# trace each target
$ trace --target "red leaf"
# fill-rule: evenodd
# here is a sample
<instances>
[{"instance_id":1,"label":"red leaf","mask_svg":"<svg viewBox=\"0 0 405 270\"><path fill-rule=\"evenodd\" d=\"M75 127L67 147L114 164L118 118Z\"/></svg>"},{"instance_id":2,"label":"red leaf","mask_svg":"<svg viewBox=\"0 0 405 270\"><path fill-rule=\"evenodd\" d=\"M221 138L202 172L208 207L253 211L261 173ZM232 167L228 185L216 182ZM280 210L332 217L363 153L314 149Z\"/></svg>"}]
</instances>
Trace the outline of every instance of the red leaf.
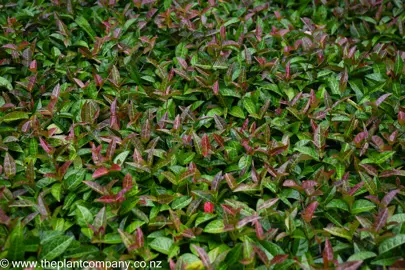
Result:
<instances>
[{"instance_id":1,"label":"red leaf","mask_svg":"<svg viewBox=\"0 0 405 270\"><path fill-rule=\"evenodd\" d=\"M126 188L125 188L119 191L116 196L116 201L121 202L125 200L125 196L124 198L125 193L127 193L128 192L130 188L128 187Z\"/></svg>"},{"instance_id":2,"label":"red leaf","mask_svg":"<svg viewBox=\"0 0 405 270\"><path fill-rule=\"evenodd\" d=\"M373 137L372 135L372 142L377 146L379 150L383 150L385 145L383 140L378 136L374 135Z\"/></svg>"},{"instance_id":3,"label":"red leaf","mask_svg":"<svg viewBox=\"0 0 405 270\"><path fill-rule=\"evenodd\" d=\"M207 270L209 270L214 269L211 267L211 263L208 255L204 249L198 246L193 244L193 247L197 252L199 256L200 257L203 264L205 266Z\"/></svg>"},{"instance_id":4,"label":"red leaf","mask_svg":"<svg viewBox=\"0 0 405 270\"><path fill-rule=\"evenodd\" d=\"M398 121L400 125L405 125L405 112L399 111L398 114Z\"/></svg>"},{"instance_id":5,"label":"red leaf","mask_svg":"<svg viewBox=\"0 0 405 270\"><path fill-rule=\"evenodd\" d=\"M60 95L60 84L58 83L54 88L52 92L51 97L54 97L56 100Z\"/></svg>"},{"instance_id":6,"label":"red leaf","mask_svg":"<svg viewBox=\"0 0 405 270\"><path fill-rule=\"evenodd\" d=\"M7 177L11 177L16 175L16 165L15 161L11 155L7 152L4 159L4 171Z\"/></svg>"},{"instance_id":7,"label":"red leaf","mask_svg":"<svg viewBox=\"0 0 405 270\"><path fill-rule=\"evenodd\" d=\"M93 174L92 177L94 178L98 178L100 177L108 174L108 169L104 167L100 167L102 168L98 168Z\"/></svg>"},{"instance_id":8,"label":"red leaf","mask_svg":"<svg viewBox=\"0 0 405 270\"><path fill-rule=\"evenodd\" d=\"M361 168L362 166L366 171L368 173L373 176L377 176L378 172L376 168L371 165L367 164L360 164Z\"/></svg>"},{"instance_id":9,"label":"red leaf","mask_svg":"<svg viewBox=\"0 0 405 270\"><path fill-rule=\"evenodd\" d=\"M104 196L103 196L95 200L97 202L108 203L112 203L116 202L116 196L110 195L106 195Z\"/></svg>"},{"instance_id":10,"label":"red leaf","mask_svg":"<svg viewBox=\"0 0 405 270\"><path fill-rule=\"evenodd\" d=\"M375 219L374 226L374 228L375 232L379 232L385 225L388 217L388 210L387 208L383 208L382 210L381 208L378 214Z\"/></svg>"},{"instance_id":11,"label":"red leaf","mask_svg":"<svg viewBox=\"0 0 405 270\"><path fill-rule=\"evenodd\" d=\"M259 240L263 240L264 238L264 233L263 228L260 222L259 221L255 221L254 224L255 224L256 236Z\"/></svg>"},{"instance_id":12,"label":"red leaf","mask_svg":"<svg viewBox=\"0 0 405 270\"><path fill-rule=\"evenodd\" d=\"M341 92L344 92L346 88L348 80L348 72L346 67L342 75L341 76L339 84Z\"/></svg>"},{"instance_id":13,"label":"red leaf","mask_svg":"<svg viewBox=\"0 0 405 270\"><path fill-rule=\"evenodd\" d=\"M394 143L396 139L398 134L398 130L395 130L389 137L389 141L392 143Z\"/></svg>"},{"instance_id":14,"label":"red leaf","mask_svg":"<svg viewBox=\"0 0 405 270\"><path fill-rule=\"evenodd\" d=\"M272 265L275 264L279 264L285 261L289 256L288 254L282 254L278 255L274 256L275 257L271 260L270 264Z\"/></svg>"},{"instance_id":15,"label":"red leaf","mask_svg":"<svg viewBox=\"0 0 405 270\"><path fill-rule=\"evenodd\" d=\"M315 121L314 122L311 118L310 122L313 132L315 132L315 130L316 130L318 126Z\"/></svg>"},{"instance_id":16,"label":"red leaf","mask_svg":"<svg viewBox=\"0 0 405 270\"><path fill-rule=\"evenodd\" d=\"M290 66L290 62L288 62L286 66L286 73L285 78L288 79L290 78L290 71L291 73Z\"/></svg>"},{"instance_id":17,"label":"red leaf","mask_svg":"<svg viewBox=\"0 0 405 270\"><path fill-rule=\"evenodd\" d=\"M327 240L326 238L325 245L323 252L323 257L325 266L327 269L328 263L329 261L330 263L333 259L334 258L332 245L331 244L328 238Z\"/></svg>"},{"instance_id":18,"label":"red leaf","mask_svg":"<svg viewBox=\"0 0 405 270\"><path fill-rule=\"evenodd\" d=\"M364 155L368 149L369 148L369 144L370 143L366 142L361 149L360 153L360 157Z\"/></svg>"},{"instance_id":19,"label":"red leaf","mask_svg":"<svg viewBox=\"0 0 405 270\"><path fill-rule=\"evenodd\" d=\"M215 95L218 95L219 93L219 84L218 79L214 84L212 88Z\"/></svg>"},{"instance_id":20,"label":"red leaf","mask_svg":"<svg viewBox=\"0 0 405 270\"><path fill-rule=\"evenodd\" d=\"M220 35L222 40L226 40L226 27L225 26L221 26L220 31Z\"/></svg>"},{"instance_id":21,"label":"red leaf","mask_svg":"<svg viewBox=\"0 0 405 270\"><path fill-rule=\"evenodd\" d=\"M291 102L291 105L295 105L301 98L303 94L302 92L299 92L293 99Z\"/></svg>"},{"instance_id":22,"label":"red leaf","mask_svg":"<svg viewBox=\"0 0 405 270\"><path fill-rule=\"evenodd\" d=\"M378 205L379 203L380 205L380 202L377 196L373 195L367 195L369 196L365 196L365 198L373 202Z\"/></svg>"},{"instance_id":23,"label":"red leaf","mask_svg":"<svg viewBox=\"0 0 405 270\"><path fill-rule=\"evenodd\" d=\"M112 164L111 168L110 166L110 171L121 171L121 167L117 164Z\"/></svg>"},{"instance_id":24,"label":"red leaf","mask_svg":"<svg viewBox=\"0 0 405 270\"><path fill-rule=\"evenodd\" d=\"M111 160L115 153L116 149L117 142L115 138L116 137L113 137L110 142L106 150L106 158L107 160Z\"/></svg>"},{"instance_id":25,"label":"red leaf","mask_svg":"<svg viewBox=\"0 0 405 270\"><path fill-rule=\"evenodd\" d=\"M236 181L232 175L227 173L226 175L225 173L225 178L228 185L231 190L235 189L238 185L237 181Z\"/></svg>"},{"instance_id":26,"label":"red leaf","mask_svg":"<svg viewBox=\"0 0 405 270\"><path fill-rule=\"evenodd\" d=\"M112 103L111 102L110 111L110 128L114 129L115 130L119 130L119 122L117 116L117 99L116 97Z\"/></svg>"},{"instance_id":27,"label":"red leaf","mask_svg":"<svg viewBox=\"0 0 405 270\"><path fill-rule=\"evenodd\" d=\"M214 139L217 143L219 146L224 147L225 147L225 143L224 145L225 142L223 138L219 135L214 133L213 135Z\"/></svg>"},{"instance_id":28,"label":"red leaf","mask_svg":"<svg viewBox=\"0 0 405 270\"><path fill-rule=\"evenodd\" d=\"M253 182L257 183L258 181L259 183L259 176L255 168L254 163L252 160L251 178L252 177Z\"/></svg>"},{"instance_id":29,"label":"red leaf","mask_svg":"<svg viewBox=\"0 0 405 270\"><path fill-rule=\"evenodd\" d=\"M339 266L335 269L337 270L355 270L359 268L363 262L362 260L360 261L354 261L346 262L342 264L338 265Z\"/></svg>"},{"instance_id":30,"label":"red leaf","mask_svg":"<svg viewBox=\"0 0 405 270\"><path fill-rule=\"evenodd\" d=\"M1 47L8 49L17 50L17 46L14 44L6 44Z\"/></svg>"},{"instance_id":31,"label":"red leaf","mask_svg":"<svg viewBox=\"0 0 405 270\"><path fill-rule=\"evenodd\" d=\"M392 93L388 93L383 95L377 99L375 104L377 105L375 106L378 106L387 98L392 95Z\"/></svg>"},{"instance_id":32,"label":"red leaf","mask_svg":"<svg viewBox=\"0 0 405 270\"><path fill-rule=\"evenodd\" d=\"M269 155L274 156L281 154L287 150L288 149L288 145L284 145L282 146L276 147L272 149L269 151Z\"/></svg>"},{"instance_id":33,"label":"red leaf","mask_svg":"<svg viewBox=\"0 0 405 270\"><path fill-rule=\"evenodd\" d=\"M3 224L8 225L10 220L10 217L7 216L1 208L0 209L0 224Z\"/></svg>"},{"instance_id":34,"label":"red leaf","mask_svg":"<svg viewBox=\"0 0 405 270\"><path fill-rule=\"evenodd\" d=\"M181 66L184 70L187 70L188 66L186 61L182 58L180 57L176 57L177 60Z\"/></svg>"},{"instance_id":35,"label":"red leaf","mask_svg":"<svg viewBox=\"0 0 405 270\"><path fill-rule=\"evenodd\" d=\"M405 176L405 170L400 170L395 169L391 170L383 171L380 175L380 177L385 178L383 177L398 176Z\"/></svg>"},{"instance_id":36,"label":"red leaf","mask_svg":"<svg viewBox=\"0 0 405 270\"><path fill-rule=\"evenodd\" d=\"M405 261L404 259L400 259L398 260L388 268L391 270L401 270L405 269Z\"/></svg>"},{"instance_id":37,"label":"red leaf","mask_svg":"<svg viewBox=\"0 0 405 270\"><path fill-rule=\"evenodd\" d=\"M211 147L208 136L207 134L204 134L201 141L202 151L203 156L206 157L209 155L209 151Z\"/></svg>"},{"instance_id":38,"label":"red leaf","mask_svg":"<svg viewBox=\"0 0 405 270\"><path fill-rule=\"evenodd\" d=\"M367 138L368 137L368 133L366 132L360 132L360 133L356 135L353 141L356 145L356 146L360 146L361 142Z\"/></svg>"},{"instance_id":39,"label":"red leaf","mask_svg":"<svg viewBox=\"0 0 405 270\"><path fill-rule=\"evenodd\" d=\"M38 209L42 217L44 217L44 218L49 216L49 210L46 204L45 203L42 195L39 195L38 198Z\"/></svg>"},{"instance_id":40,"label":"red leaf","mask_svg":"<svg viewBox=\"0 0 405 270\"><path fill-rule=\"evenodd\" d=\"M101 86L103 85L103 80L101 76L97 74L94 73L93 75L94 81L95 79L96 86L100 87Z\"/></svg>"},{"instance_id":41,"label":"red leaf","mask_svg":"<svg viewBox=\"0 0 405 270\"><path fill-rule=\"evenodd\" d=\"M107 192L106 191L104 187L97 183L92 181L83 181L83 183L90 187L93 190L103 195Z\"/></svg>"},{"instance_id":42,"label":"red leaf","mask_svg":"<svg viewBox=\"0 0 405 270\"><path fill-rule=\"evenodd\" d=\"M176 264L171 258L169 261L170 270L175 270L176 268Z\"/></svg>"},{"instance_id":43,"label":"red leaf","mask_svg":"<svg viewBox=\"0 0 405 270\"><path fill-rule=\"evenodd\" d=\"M352 188L350 190L348 193L351 197L352 196L364 185L364 182L363 181L357 184Z\"/></svg>"},{"instance_id":44,"label":"red leaf","mask_svg":"<svg viewBox=\"0 0 405 270\"><path fill-rule=\"evenodd\" d=\"M133 181L132 177L129 173L127 174L126 174L123 180L123 188L132 187L133 185Z\"/></svg>"},{"instance_id":45,"label":"red leaf","mask_svg":"<svg viewBox=\"0 0 405 270\"><path fill-rule=\"evenodd\" d=\"M214 204L208 201L206 203L205 201L204 208L204 212L207 213L213 213L214 211Z\"/></svg>"},{"instance_id":46,"label":"red leaf","mask_svg":"<svg viewBox=\"0 0 405 270\"><path fill-rule=\"evenodd\" d=\"M283 186L286 187L300 187L294 182L296 181L290 180L286 180L283 182Z\"/></svg>"},{"instance_id":47,"label":"red leaf","mask_svg":"<svg viewBox=\"0 0 405 270\"><path fill-rule=\"evenodd\" d=\"M62 166L58 168L58 173L59 177L63 177L65 174L67 170L72 163L74 161L68 161L66 162L65 162Z\"/></svg>"},{"instance_id":48,"label":"red leaf","mask_svg":"<svg viewBox=\"0 0 405 270\"><path fill-rule=\"evenodd\" d=\"M41 147L45 150L44 151L48 153L49 154L51 154L53 152L53 148L43 139L40 136L39 138Z\"/></svg>"},{"instance_id":49,"label":"red leaf","mask_svg":"<svg viewBox=\"0 0 405 270\"><path fill-rule=\"evenodd\" d=\"M247 129L249 123L249 119L247 118L246 118L242 126L241 130L243 131Z\"/></svg>"},{"instance_id":50,"label":"red leaf","mask_svg":"<svg viewBox=\"0 0 405 270\"><path fill-rule=\"evenodd\" d=\"M75 78L73 79L80 88L84 88L85 87L84 83L79 79Z\"/></svg>"},{"instance_id":51,"label":"red leaf","mask_svg":"<svg viewBox=\"0 0 405 270\"><path fill-rule=\"evenodd\" d=\"M303 216L304 220L308 223L310 223L313 217L315 211L319 203L316 201L313 202L307 206L307 207L304 211Z\"/></svg>"},{"instance_id":52,"label":"red leaf","mask_svg":"<svg viewBox=\"0 0 405 270\"><path fill-rule=\"evenodd\" d=\"M144 246L144 236L142 231L140 227L138 227L136 233L136 245L140 248Z\"/></svg>"},{"instance_id":53,"label":"red leaf","mask_svg":"<svg viewBox=\"0 0 405 270\"><path fill-rule=\"evenodd\" d=\"M262 29L262 28L258 22L256 25L256 29L255 33L256 37L258 40L259 41L263 40L262 39L262 37L261 37L263 32Z\"/></svg>"},{"instance_id":54,"label":"red leaf","mask_svg":"<svg viewBox=\"0 0 405 270\"><path fill-rule=\"evenodd\" d=\"M272 206L278 202L279 198L274 198L267 200L262 203L257 207L257 211L258 211L272 207Z\"/></svg>"},{"instance_id":55,"label":"red leaf","mask_svg":"<svg viewBox=\"0 0 405 270\"><path fill-rule=\"evenodd\" d=\"M393 200L397 193L399 193L399 190L393 190L391 191L385 195L381 201L381 204L386 207L388 207L388 206L392 200Z\"/></svg>"},{"instance_id":56,"label":"red leaf","mask_svg":"<svg viewBox=\"0 0 405 270\"><path fill-rule=\"evenodd\" d=\"M255 245L253 245L253 249L256 254L257 254L260 259L266 266L269 265L269 260L265 252L261 249Z\"/></svg>"},{"instance_id":57,"label":"red leaf","mask_svg":"<svg viewBox=\"0 0 405 270\"><path fill-rule=\"evenodd\" d=\"M236 227L239 229L243 227L249 223L251 222L253 223L261 218L260 216L254 215L253 216L249 216L244 218L237 223Z\"/></svg>"},{"instance_id":58,"label":"red leaf","mask_svg":"<svg viewBox=\"0 0 405 270\"><path fill-rule=\"evenodd\" d=\"M150 119L146 119L146 120L143 126L142 125L141 136L141 140L144 142L146 142L150 140L151 134L151 126L149 120Z\"/></svg>"},{"instance_id":59,"label":"red leaf","mask_svg":"<svg viewBox=\"0 0 405 270\"><path fill-rule=\"evenodd\" d=\"M31 61L29 68L30 71L32 72L36 72L37 70L37 64L36 60L32 60L34 61Z\"/></svg>"},{"instance_id":60,"label":"red leaf","mask_svg":"<svg viewBox=\"0 0 405 270\"><path fill-rule=\"evenodd\" d=\"M234 208L230 206L225 204L221 204L221 206L225 212L231 215L232 216L234 216L239 213L241 209L240 208L238 209L234 209Z\"/></svg>"}]
</instances>

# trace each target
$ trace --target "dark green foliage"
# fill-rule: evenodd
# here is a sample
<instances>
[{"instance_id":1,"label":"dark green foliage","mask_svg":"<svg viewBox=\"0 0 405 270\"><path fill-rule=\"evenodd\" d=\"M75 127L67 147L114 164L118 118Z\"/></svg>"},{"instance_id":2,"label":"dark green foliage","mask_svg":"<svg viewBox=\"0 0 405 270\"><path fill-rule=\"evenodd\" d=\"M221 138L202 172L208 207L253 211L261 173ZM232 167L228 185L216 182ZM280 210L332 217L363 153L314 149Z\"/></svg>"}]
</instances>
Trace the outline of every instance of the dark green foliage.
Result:
<instances>
[{"instance_id":1,"label":"dark green foliage","mask_svg":"<svg viewBox=\"0 0 405 270\"><path fill-rule=\"evenodd\" d=\"M4 1L0 6L0 203L0 257L12 260L96 260L161 261L164 269L373 269L384 266L402 267L405 255L404 150L405 142L404 5L402 1L353 0L275 1L226 1L140 0L128 1L102 0L95 2L78 0L28 1Z\"/></svg>"}]
</instances>

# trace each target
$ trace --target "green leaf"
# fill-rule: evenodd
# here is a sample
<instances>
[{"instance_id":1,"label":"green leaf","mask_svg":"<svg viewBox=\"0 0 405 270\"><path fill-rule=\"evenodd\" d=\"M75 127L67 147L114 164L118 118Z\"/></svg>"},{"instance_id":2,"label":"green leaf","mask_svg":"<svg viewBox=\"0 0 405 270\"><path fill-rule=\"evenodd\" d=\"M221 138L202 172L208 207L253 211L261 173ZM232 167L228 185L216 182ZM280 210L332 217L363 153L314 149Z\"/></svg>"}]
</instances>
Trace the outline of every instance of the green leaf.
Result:
<instances>
[{"instance_id":1,"label":"green leaf","mask_svg":"<svg viewBox=\"0 0 405 270\"><path fill-rule=\"evenodd\" d=\"M374 181L368 174L361 172L359 172L361 179L364 181L365 185L366 188L371 195L374 195L376 193L377 189L377 187Z\"/></svg>"},{"instance_id":2,"label":"green leaf","mask_svg":"<svg viewBox=\"0 0 405 270\"><path fill-rule=\"evenodd\" d=\"M379 154L378 156L374 157L373 158L374 163L379 164L383 163L384 162L388 159L392 157L395 153L395 151L387 151L389 152L384 152Z\"/></svg>"},{"instance_id":3,"label":"green leaf","mask_svg":"<svg viewBox=\"0 0 405 270\"><path fill-rule=\"evenodd\" d=\"M64 182L68 190L72 190L76 189L83 180L85 176L86 172L86 169L83 168L83 169L76 170L76 172L68 177L67 178Z\"/></svg>"},{"instance_id":4,"label":"green leaf","mask_svg":"<svg viewBox=\"0 0 405 270\"><path fill-rule=\"evenodd\" d=\"M400 259L402 259L401 256L391 256L393 257L383 258L378 258L372 261L371 264L372 265L389 266L390 266L395 262Z\"/></svg>"},{"instance_id":5,"label":"green leaf","mask_svg":"<svg viewBox=\"0 0 405 270\"><path fill-rule=\"evenodd\" d=\"M13 90L13 87L9 80L8 80L5 78L0 76L0 87L4 87L8 89L9 90Z\"/></svg>"},{"instance_id":6,"label":"green leaf","mask_svg":"<svg viewBox=\"0 0 405 270\"><path fill-rule=\"evenodd\" d=\"M155 250L166 255L168 255L171 247L172 247L173 243L174 243L172 239L165 237L157 237L150 243L149 244L150 247Z\"/></svg>"},{"instance_id":7,"label":"green leaf","mask_svg":"<svg viewBox=\"0 0 405 270\"><path fill-rule=\"evenodd\" d=\"M172 3L172 0L164 0L164 10L165 10L169 9Z\"/></svg>"},{"instance_id":8,"label":"green leaf","mask_svg":"<svg viewBox=\"0 0 405 270\"><path fill-rule=\"evenodd\" d=\"M201 216L198 217L195 222L195 227L197 227L201 224L214 218L218 215L210 213L209 213L202 213Z\"/></svg>"},{"instance_id":9,"label":"green leaf","mask_svg":"<svg viewBox=\"0 0 405 270\"><path fill-rule=\"evenodd\" d=\"M121 244L122 242L122 240L119 233L109 233L105 235L103 240L102 243L109 244Z\"/></svg>"},{"instance_id":10,"label":"green leaf","mask_svg":"<svg viewBox=\"0 0 405 270\"><path fill-rule=\"evenodd\" d=\"M58 202L60 202L61 198L62 190L62 185L60 183L57 183L53 184L53 185L51 189L51 193Z\"/></svg>"},{"instance_id":11,"label":"green leaf","mask_svg":"<svg viewBox=\"0 0 405 270\"><path fill-rule=\"evenodd\" d=\"M86 255L95 254L101 251L95 246L91 245L82 245L82 246L72 249L70 249L65 252L63 257L66 258L80 258L86 256Z\"/></svg>"},{"instance_id":12,"label":"green leaf","mask_svg":"<svg viewBox=\"0 0 405 270\"><path fill-rule=\"evenodd\" d=\"M74 237L72 236L55 236L43 243L43 247L41 252L40 255L40 259L42 260L46 260L50 261L53 260L65 252L66 250L70 245L74 239Z\"/></svg>"},{"instance_id":13,"label":"green leaf","mask_svg":"<svg viewBox=\"0 0 405 270\"><path fill-rule=\"evenodd\" d=\"M246 97L248 98L244 98L243 101L244 108L249 112L249 114L253 115L257 113L256 110L256 109L255 105L251 99L252 98Z\"/></svg>"},{"instance_id":14,"label":"green leaf","mask_svg":"<svg viewBox=\"0 0 405 270\"><path fill-rule=\"evenodd\" d=\"M24 112L14 111L4 116L1 120L5 122L10 122L23 119L28 119L29 117L28 113Z\"/></svg>"},{"instance_id":15,"label":"green leaf","mask_svg":"<svg viewBox=\"0 0 405 270\"><path fill-rule=\"evenodd\" d=\"M389 238L385 240L378 246L379 254L382 254L387 252L393 249L403 245L405 244L405 234L399 234L391 238Z\"/></svg>"},{"instance_id":16,"label":"green leaf","mask_svg":"<svg viewBox=\"0 0 405 270\"><path fill-rule=\"evenodd\" d=\"M77 205L76 213L77 223L82 227L86 227L89 225L87 224L91 224L93 220L93 216L91 212L85 207L80 205Z\"/></svg>"},{"instance_id":17,"label":"green leaf","mask_svg":"<svg viewBox=\"0 0 405 270\"><path fill-rule=\"evenodd\" d=\"M367 212L375 208L376 206L375 204L367 200L361 199L354 201L351 211L351 213L355 215L363 212Z\"/></svg>"},{"instance_id":18,"label":"green leaf","mask_svg":"<svg viewBox=\"0 0 405 270\"><path fill-rule=\"evenodd\" d=\"M243 169L247 167L251 164L251 160L252 160L251 156L247 155L245 155L241 157L238 163L238 167L241 169Z\"/></svg>"},{"instance_id":19,"label":"green leaf","mask_svg":"<svg viewBox=\"0 0 405 270\"><path fill-rule=\"evenodd\" d=\"M335 236L341 237L351 241L352 237L352 236L349 231L348 231L345 229L337 227L332 227L330 228L326 228L322 229L324 230Z\"/></svg>"},{"instance_id":20,"label":"green leaf","mask_svg":"<svg viewBox=\"0 0 405 270\"><path fill-rule=\"evenodd\" d=\"M377 256L378 255L373 252L367 251L360 251L362 252L357 252L351 256L349 257L348 261L363 261L370 258Z\"/></svg>"},{"instance_id":21,"label":"green leaf","mask_svg":"<svg viewBox=\"0 0 405 270\"><path fill-rule=\"evenodd\" d=\"M155 79L151 76L142 76L141 78L144 80L149 81L147 82L155 83Z\"/></svg>"},{"instance_id":22,"label":"green leaf","mask_svg":"<svg viewBox=\"0 0 405 270\"><path fill-rule=\"evenodd\" d=\"M315 149L310 147L302 146L298 147L296 147L295 146L294 151L297 151L303 154L307 155L311 157L317 161L319 161L319 156Z\"/></svg>"},{"instance_id":23,"label":"green leaf","mask_svg":"<svg viewBox=\"0 0 405 270\"><path fill-rule=\"evenodd\" d=\"M206 233L215 234L216 234L224 232L224 221L222 220L216 220L212 221L205 227L203 231Z\"/></svg>"},{"instance_id":24,"label":"green leaf","mask_svg":"<svg viewBox=\"0 0 405 270\"><path fill-rule=\"evenodd\" d=\"M240 118L245 119L245 115L242 109L243 108L241 108L237 106L233 106L229 112L229 114L231 114L233 116Z\"/></svg>"},{"instance_id":25,"label":"green leaf","mask_svg":"<svg viewBox=\"0 0 405 270\"><path fill-rule=\"evenodd\" d=\"M397 75L401 74L403 69L404 64L403 61L403 60L399 52L398 52L395 60L394 69L394 73Z\"/></svg>"},{"instance_id":26,"label":"green leaf","mask_svg":"<svg viewBox=\"0 0 405 270\"><path fill-rule=\"evenodd\" d=\"M83 16L78 16L75 21L90 37L94 42L96 34L93 29L89 23Z\"/></svg>"},{"instance_id":27,"label":"green leaf","mask_svg":"<svg viewBox=\"0 0 405 270\"><path fill-rule=\"evenodd\" d=\"M180 209L181 209L189 205L193 199L192 197L188 196L183 196L174 200L171 205L173 210Z\"/></svg>"},{"instance_id":28,"label":"green leaf","mask_svg":"<svg viewBox=\"0 0 405 270\"><path fill-rule=\"evenodd\" d=\"M337 208L345 211L349 211L349 207L347 203L344 201L340 199L333 199L333 200L329 202L326 206L326 208Z\"/></svg>"},{"instance_id":29,"label":"green leaf","mask_svg":"<svg viewBox=\"0 0 405 270\"><path fill-rule=\"evenodd\" d=\"M97 229L101 228L102 227L106 228L107 223L106 208L107 207L102 207L95 217L94 219L93 226Z\"/></svg>"},{"instance_id":30,"label":"green leaf","mask_svg":"<svg viewBox=\"0 0 405 270\"><path fill-rule=\"evenodd\" d=\"M405 214L401 213L400 214L396 214L394 215L390 218L389 218L388 222L393 222L404 223L405 221Z\"/></svg>"},{"instance_id":31,"label":"green leaf","mask_svg":"<svg viewBox=\"0 0 405 270\"><path fill-rule=\"evenodd\" d=\"M7 258L12 261L23 260L25 252L24 243L23 227L20 221L21 220L18 220L9 237L9 246Z\"/></svg>"},{"instance_id":32,"label":"green leaf","mask_svg":"<svg viewBox=\"0 0 405 270\"><path fill-rule=\"evenodd\" d=\"M123 151L123 152L117 155L114 159L114 163L120 165L118 166L122 166L124 163L130 152L131 151Z\"/></svg>"}]
</instances>

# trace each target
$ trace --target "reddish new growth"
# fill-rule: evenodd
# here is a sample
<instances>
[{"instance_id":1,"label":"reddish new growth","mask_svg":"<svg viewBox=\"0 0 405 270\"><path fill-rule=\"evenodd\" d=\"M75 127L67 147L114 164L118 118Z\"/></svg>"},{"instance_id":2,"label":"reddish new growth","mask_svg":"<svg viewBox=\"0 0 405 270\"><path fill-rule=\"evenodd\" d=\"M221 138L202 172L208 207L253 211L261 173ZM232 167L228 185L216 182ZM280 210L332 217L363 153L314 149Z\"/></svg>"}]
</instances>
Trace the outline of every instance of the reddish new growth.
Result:
<instances>
[{"instance_id":1,"label":"reddish new growth","mask_svg":"<svg viewBox=\"0 0 405 270\"><path fill-rule=\"evenodd\" d=\"M213 213L214 211L214 204L210 202L205 202L204 207L204 212L207 213Z\"/></svg>"}]
</instances>

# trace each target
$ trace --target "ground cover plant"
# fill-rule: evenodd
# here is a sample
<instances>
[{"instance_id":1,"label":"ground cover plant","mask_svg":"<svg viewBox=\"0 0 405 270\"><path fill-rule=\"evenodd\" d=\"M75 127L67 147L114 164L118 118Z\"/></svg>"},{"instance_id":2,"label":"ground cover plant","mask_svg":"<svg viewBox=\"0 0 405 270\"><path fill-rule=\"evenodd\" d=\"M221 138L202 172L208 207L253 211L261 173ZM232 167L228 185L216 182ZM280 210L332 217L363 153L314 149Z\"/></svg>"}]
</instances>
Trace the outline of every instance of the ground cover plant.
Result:
<instances>
[{"instance_id":1,"label":"ground cover plant","mask_svg":"<svg viewBox=\"0 0 405 270\"><path fill-rule=\"evenodd\" d=\"M0 10L0 257L10 260L92 260L161 261L163 269L382 269L403 269L405 256L404 149L405 144L404 3L399 0L234 1L230 0L189 1L177 0L90 1L80 0L1 1Z\"/></svg>"}]
</instances>

